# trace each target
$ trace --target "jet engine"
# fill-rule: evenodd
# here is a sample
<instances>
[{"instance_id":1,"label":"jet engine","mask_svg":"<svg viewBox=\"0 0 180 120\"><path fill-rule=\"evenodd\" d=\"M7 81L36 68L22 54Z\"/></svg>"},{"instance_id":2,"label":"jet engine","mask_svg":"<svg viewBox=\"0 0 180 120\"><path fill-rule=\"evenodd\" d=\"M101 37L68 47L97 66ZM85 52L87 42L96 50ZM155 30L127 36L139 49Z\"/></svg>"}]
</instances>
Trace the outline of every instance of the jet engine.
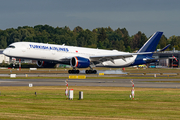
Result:
<instances>
[{"instance_id":1,"label":"jet engine","mask_svg":"<svg viewBox=\"0 0 180 120\"><path fill-rule=\"evenodd\" d=\"M72 58L70 61L70 65L74 68L86 68L90 66L90 60L86 58L80 57L75 57L77 56L73 57Z\"/></svg>"},{"instance_id":2,"label":"jet engine","mask_svg":"<svg viewBox=\"0 0 180 120\"><path fill-rule=\"evenodd\" d=\"M53 67L57 64L55 63L48 62L42 61L37 61L36 63L38 67L49 68L55 68Z\"/></svg>"}]
</instances>

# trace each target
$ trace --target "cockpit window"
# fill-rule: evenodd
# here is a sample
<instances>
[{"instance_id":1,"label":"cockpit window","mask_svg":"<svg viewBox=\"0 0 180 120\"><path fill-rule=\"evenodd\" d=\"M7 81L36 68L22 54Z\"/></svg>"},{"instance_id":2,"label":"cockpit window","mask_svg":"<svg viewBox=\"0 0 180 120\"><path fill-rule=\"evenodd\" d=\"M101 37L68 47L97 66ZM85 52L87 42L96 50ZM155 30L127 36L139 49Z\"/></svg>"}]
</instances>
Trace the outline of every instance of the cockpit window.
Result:
<instances>
[{"instance_id":1,"label":"cockpit window","mask_svg":"<svg viewBox=\"0 0 180 120\"><path fill-rule=\"evenodd\" d=\"M15 46L11 45L9 46L7 47L9 48L15 48Z\"/></svg>"}]
</instances>

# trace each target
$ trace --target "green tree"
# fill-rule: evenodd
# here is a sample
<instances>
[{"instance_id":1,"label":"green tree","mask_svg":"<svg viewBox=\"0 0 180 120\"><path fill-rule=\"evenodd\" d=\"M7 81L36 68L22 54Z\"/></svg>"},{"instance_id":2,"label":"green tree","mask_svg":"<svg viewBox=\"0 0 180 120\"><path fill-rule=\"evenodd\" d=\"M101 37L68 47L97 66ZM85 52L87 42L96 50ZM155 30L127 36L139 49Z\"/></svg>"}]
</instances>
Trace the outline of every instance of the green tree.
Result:
<instances>
[{"instance_id":1,"label":"green tree","mask_svg":"<svg viewBox=\"0 0 180 120\"><path fill-rule=\"evenodd\" d=\"M80 46L85 46L83 47L87 46L85 47L90 46L95 43L96 43L96 39L94 37L93 32L91 32L91 31L87 29L79 33L79 35L77 37L77 45Z\"/></svg>"},{"instance_id":2,"label":"green tree","mask_svg":"<svg viewBox=\"0 0 180 120\"><path fill-rule=\"evenodd\" d=\"M133 41L133 49L135 50L136 49L137 50L143 46L147 40L147 38L144 33L142 33L139 31L138 33L134 35L133 39L132 43Z\"/></svg>"},{"instance_id":3,"label":"green tree","mask_svg":"<svg viewBox=\"0 0 180 120\"><path fill-rule=\"evenodd\" d=\"M119 42L119 46L118 50L123 51L125 51L125 48L123 40L120 40Z\"/></svg>"},{"instance_id":4,"label":"green tree","mask_svg":"<svg viewBox=\"0 0 180 120\"><path fill-rule=\"evenodd\" d=\"M97 48L100 49L104 49L104 48L103 44L100 40L97 45Z\"/></svg>"},{"instance_id":5,"label":"green tree","mask_svg":"<svg viewBox=\"0 0 180 120\"><path fill-rule=\"evenodd\" d=\"M119 40L119 41L122 40L122 35L115 32L113 32L113 33L108 35L108 38L110 41Z\"/></svg>"},{"instance_id":6,"label":"green tree","mask_svg":"<svg viewBox=\"0 0 180 120\"><path fill-rule=\"evenodd\" d=\"M124 35L119 27L116 31L115 29L115 33L117 33L119 35L124 36Z\"/></svg>"},{"instance_id":7,"label":"green tree","mask_svg":"<svg viewBox=\"0 0 180 120\"><path fill-rule=\"evenodd\" d=\"M5 49L7 46L6 37L4 36L0 36L0 49Z\"/></svg>"},{"instance_id":8,"label":"green tree","mask_svg":"<svg viewBox=\"0 0 180 120\"><path fill-rule=\"evenodd\" d=\"M127 52L132 52L131 49L130 45L129 47L128 45L125 50Z\"/></svg>"},{"instance_id":9,"label":"green tree","mask_svg":"<svg viewBox=\"0 0 180 120\"><path fill-rule=\"evenodd\" d=\"M124 43L123 40L117 41L119 40L115 40L115 42L114 40L112 45L113 49L121 51L124 51L125 49Z\"/></svg>"},{"instance_id":10,"label":"green tree","mask_svg":"<svg viewBox=\"0 0 180 120\"><path fill-rule=\"evenodd\" d=\"M124 46L127 47L129 46L130 48L130 41L129 36L125 35L123 38Z\"/></svg>"},{"instance_id":11,"label":"green tree","mask_svg":"<svg viewBox=\"0 0 180 120\"><path fill-rule=\"evenodd\" d=\"M106 32L104 28L102 28L101 27L100 32L98 36L98 43L99 41L103 42L107 37Z\"/></svg>"},{"instance_id":12,"label":"green tree","mask_svg":"<svg viewBox=\"0 0 180 120\"><path fill-rule=\"evenodd\" d=\"M110 44L108 39L106 38L103 43L103 44L104 47L102 47L106 49L111 48L111 44Z\"/></svg>"},{"instance_id":13,"label":"green tree","mask_svg":"<svg viewBox=\"0 0 180 120\"><path fill-rule=\"evenodd\" d=\"M78 26L74 28L73 32L78 33L82 32L84 30L79 26Z\"/></svg>"},{"instance_id":14,"label":"green tree","mask_svg":"<svg viewBox=\"0 0 180 120\"><path fill-rule=\"evenodd\" d=\"M8 33L6 31L0 30L0 49L3 49L7 47L7 43Z\"/></svg>"},{"instance_id":15,"label":"green tree","mask_svg":"<svg viewBox=\"0 0 180 120\"><path fill-rule=\"evenodd\" d=\"M142 46L147 40L147 38L145 34L140 32L140 31L136 34L130 37L128 32L125 27L121 29L119 28L115 30L115 31L109 27L105 28L96 28L91 31L87 29L85 30L79 26L75 27L73 31L71 31L69 27L65 26L66 27L57 27L55 28L51 26L47 25L37 25L33 27L26 26L20 27L20 25L17 29L11 28L4 30L0 30L0 48L5 48L10 44L14 42L24 41L35 42L49 43L58 44L63 44L77 46L91 47L95 48L97 47L103 49L115 49L123 51L128 51L128 52L140 49ZM180 49L180 37L178 36L172 36L168 39L163 35L157 47L162 49L162 48L168 44L172 45L168 48L171 49L174 47L177 49Z\"/></svg>"},{"instance_id":16,"label":"green tree","mask_svg":"<svg viewBox=\"0 0 180 120\"><path fill-rule=\"evenodd\" d=\"M110 34L114 32L113 29L112 30L110 26L107 27L109 28L105 28L106 34Z\"/></svg>"},{"instance_id":17,"label":"green tree","mask_svg":"<svg viewBox=\"0 0 180 120\"><path fill-rule=\"evenodd\" d=\"M174 35L175 36L171 36L170 39L171 43L170 41L171 45L171 49L173 47L175 47L175 49L179 50L180 48L180 37L178 35L178 37Z\"/></svg>"},{"instance_id":18,"label":"green tree","mask_svg":"<svg viewBox=\"0 0 180 120\"><path fill-rule=\"evenodd\" d=\"M163 48L168 44L167 39L163 34L157 47L157 48L162 49Z\"/></svg>"},{"instance_id":19,"label":"green tree","mask_svg":"<svg viewBox=\"0 0 180 120\"><path fill-rule=\"evenodd\" d=\"M125 29L127 28L123 28L122 30L121 28L121 31L124 37L125 36L129 36L129 34L127 30Z\"/></svg>"}]
</instances>

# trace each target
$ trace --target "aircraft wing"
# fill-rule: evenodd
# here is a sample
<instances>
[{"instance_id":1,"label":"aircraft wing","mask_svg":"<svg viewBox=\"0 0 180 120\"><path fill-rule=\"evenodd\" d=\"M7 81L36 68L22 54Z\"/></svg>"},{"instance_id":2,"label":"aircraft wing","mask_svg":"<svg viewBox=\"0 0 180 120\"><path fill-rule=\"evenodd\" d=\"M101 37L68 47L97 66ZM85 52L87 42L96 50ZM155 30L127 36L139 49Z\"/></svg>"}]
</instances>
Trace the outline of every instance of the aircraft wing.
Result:
<instances>
[{"instance_id":1,"label":"aircraft wing","mask_svg":"<svg viewBox=\"0 0 180 120\"><path fill-rule=\"evenodd\" d=\"M108 55L94 56L90 56L90 60L95 63L97 62L98 63L108 61L112 61L113 63L113 60L118 59L124 59L122 60L126 61L125 58L133 57L133 55L147 54L151 54L154 52L143 52L139 53L127 53L119 55Z\"/></svg>"}]
</instances>

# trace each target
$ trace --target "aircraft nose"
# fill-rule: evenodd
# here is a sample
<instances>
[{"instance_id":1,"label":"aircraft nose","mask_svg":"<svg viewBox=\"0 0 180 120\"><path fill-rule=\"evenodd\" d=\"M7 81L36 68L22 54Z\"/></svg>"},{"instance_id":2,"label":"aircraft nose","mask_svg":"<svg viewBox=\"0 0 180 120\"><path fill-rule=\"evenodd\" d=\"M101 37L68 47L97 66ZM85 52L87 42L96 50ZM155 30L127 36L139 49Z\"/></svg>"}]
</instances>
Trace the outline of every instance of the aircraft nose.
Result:
<instances>
[{"instance_id":1,"label":"aircraft nose","mask_svg":"<svg viewBox=\"0 0 180 120\"><path fill-rule=\"evenodd\" d=\"M7 55L8 53L7 49L6 48L3 52L4 55Z\"/></svg>"}]
</instances>

